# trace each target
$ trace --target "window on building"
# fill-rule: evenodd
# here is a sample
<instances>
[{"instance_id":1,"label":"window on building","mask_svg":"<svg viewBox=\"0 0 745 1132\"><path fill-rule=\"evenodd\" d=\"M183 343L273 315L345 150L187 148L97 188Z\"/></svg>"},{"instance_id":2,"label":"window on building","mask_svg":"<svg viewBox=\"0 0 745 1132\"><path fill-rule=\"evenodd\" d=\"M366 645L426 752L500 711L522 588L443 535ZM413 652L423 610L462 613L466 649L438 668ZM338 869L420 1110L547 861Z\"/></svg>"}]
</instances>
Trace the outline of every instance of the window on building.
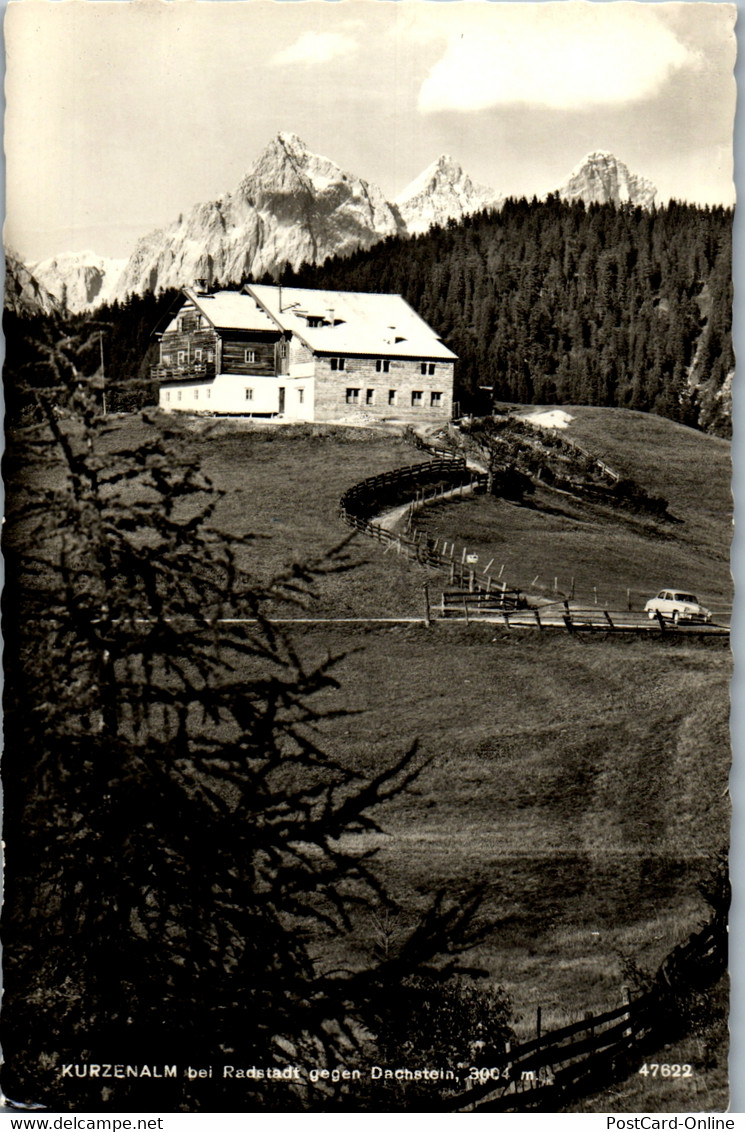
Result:
<instances>
[{"instance_id":1,"label":"window on building","mask_svg":"<svg viewBox=\"0 0 745 1132\"><path fill-rule=\"evenodd\" d=\"M388 396L388 405L395 405L397 398L397 393L395 389L389 389Z\"/></svg>"},{"instance_id":2,"label":"window on building","mask_svg":"<svg viewBox=\"0 0 745 1132\"><path fill-rule=\"evenodd\" d=\"M330 366L331 370L336 371L341 371L345 370L345 358L330 358Z\"/></svg>"},{"instance_id":3,"label":"window on building","mask_svg":"<svg viewBox=\"0 0 745 1132\"><path fill-rule=\"evenodd\" d=\"M194 392L194 399L195 401L199 399L199 389L195 387Z\"/></svg>"},{"instance_id":4,"label":"window on building","mask_svg":"<svg viewBox=\"0 0 745 1132\"><path fill-rule=\"evenodd\" d=\"M297 388L298 403L303 405L304 401L304 388Z\"/></svg>"},{"instance_id":5,"label":"window on building","mask_svg":"<svg viewBox=\"0 0 745 1132\"><path fill-rule=\"evenodd\" d=\"M435 374L435 364L433 363L429 363L428 369L428 373L430 376Z\"/></svg>"},{"instance_id":6,"label":"window on building","mask_svg":"<svg viewBox=\"0 0 745 1132\"><path fill-rule=\"evenodd\" d=\"M207 353L207 360L210 362L214 361L214 352L211 348Z\"/></svg>"},{"instance_id":7,"label":"window on building","mask_svg":"<svg viewBox=\"0 0 745 1132\"><path fill-rule=\"evenodd\" d=\"M255 350L251 349L245 349L244 352L244 361L251 364L255 363L256 359L256 354Z\"/></svg>"},{"instance_id":8,"label":"window on building","mask_svg":"<svg viewBox=\"0 0 745 1132\"><path fill-rule=\"evenodd\" d=\"M182 400L182 392L183 391L179 390L177 392L177 400L180 401Z\"/></svg>"},{"instance_id":9,"label":"window on building","mask_svg":"<svg viewBox=\"0 0 745 1132\"><path fill-rule=\"evenodd\" d=\"M283 359L287 358L288 354L288 344L287 340L283 339L279 343L279 356Z\"/></svg>"},{"instance_id":10,"label":"window on building","mask_svg":"<svg viewBox=\"0 0 745 1132\"><path fill-rule=\"evenodd\" d=\"M203 353L202 349L195 349L194 356L195 363L201 363L203 358Z\"/></svg>"},{"instance_id":11,"label":"window on building","mask_svg":"<svg viewBox=\"0 0 745 1132\"><path fill-rule=\"evenodd\" d=\"M417 407L422 405L423 401L423 391L412 391L411 396L411 401L412 407Z\"/></svg>"},{"instance_id":12,"label":"window on building","mask_svg":"<svg viewBox=\"0 0 745 1132\"><path fill-rule=\"evenodd\" d=\"M379 372L388 373L390 369L390 359L377 359L376 362L376 371Z\"/></svg>"},{"instance_id":13,"label":"window on building","mask_svg":"<svg viewBox=\"0 0 745 1132\"><path fill-rule=\"evenodd\" d=\"M442 392L432 391L430 397L431 407L439 408L442 404Z\"/></svg>"},{"instance_id":14,"label":"window on building","mask_svg":"<svg viewBox=\"0 0 745 1132\"><path fill-rule=\"evenodd\" d=\"M165 400L166 402L170 402L170 391L166 391L165 396Z\"/></svg>"},{"instance_id":15,"label":"window on building","mask_svg":"<svg viewBox=\"0 0 745 1132\"><path fill-rule=\"evenodd\" d=\"M211 398L211 389L207 388L209 389L206 389L205 394L206 398L209 399Z\"/></svg>"},{"instance_id":16,"label":"window on building","mask_svg":"<svg viewBox=\"0 0 745 1132\"><path fill-rule=\"evenodd\" d=\"M435 374L435 363L421 362L420 367L420 371L422 375L429 375L431 376Z\"/></svg>"},{"instance_id":17,"label":"window on building","mask_svg":"<svg viewBox=\"0 0 745 1132\"><path fill-rule=\"evenodd\" d=\"M186 360L186 351L178 351L177 358L177 363L179 367L184 367Z\"/></svg>"},{"instance_id":18,"label":"window on building","mask_svg":"<svg viewBox=\"0 0 745 1132\"><path fill-rule=\"evenodd\" d=\"M171 354L162 354L162 364L169 366L171 362Z\"/></svg>"},{"instance_id":19,"label":"window on building","mask_svg":"<svg viewBox=\"0 0 745 1132\"><path fill-rule=\"evenodd\" d=\"M346 404L356 404L359 402L359 398L360 390L357 388L347 388L346 393Z\"/></svg>"},{"instance_id":20,"label":"window on building","mask_svg":"<svg viewBox=\"0 0 745 1132\"><path fill-rule=\"evenodd\" d=\"M374 405L374 397L375 389L366 389L366 405Z\"/></svg>"},{"instance_id":21,"label":"window on building","mask_svg":"<svg viewBox=\"0 0 745 1132\"><path fill-rule=\"evenodd\" d=\"M248 402L253 400L253 388L245 388L245 398Z\"/></svg>"}]
</instances>

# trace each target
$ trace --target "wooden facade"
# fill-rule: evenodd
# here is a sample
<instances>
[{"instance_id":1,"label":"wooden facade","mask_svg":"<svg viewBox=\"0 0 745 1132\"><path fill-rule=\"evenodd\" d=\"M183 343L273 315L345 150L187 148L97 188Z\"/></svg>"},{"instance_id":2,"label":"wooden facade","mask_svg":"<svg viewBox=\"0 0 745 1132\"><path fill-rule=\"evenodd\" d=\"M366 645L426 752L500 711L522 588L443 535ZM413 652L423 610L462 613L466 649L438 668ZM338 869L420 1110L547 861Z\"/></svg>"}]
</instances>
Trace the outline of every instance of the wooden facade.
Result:
<instances>
[{"instance_id":1,"label":"wooden facade","mask_svg":"<svg viewBox=\"0 0 745 1132\"><path fill-rule=\"evenodd\" d=\"M277 368L277 335L261 337L255 332L244 332L230 331L222 333L222 362L220 372L228 374L274 376L279 372Z\"/></svg>"}]
</instances>

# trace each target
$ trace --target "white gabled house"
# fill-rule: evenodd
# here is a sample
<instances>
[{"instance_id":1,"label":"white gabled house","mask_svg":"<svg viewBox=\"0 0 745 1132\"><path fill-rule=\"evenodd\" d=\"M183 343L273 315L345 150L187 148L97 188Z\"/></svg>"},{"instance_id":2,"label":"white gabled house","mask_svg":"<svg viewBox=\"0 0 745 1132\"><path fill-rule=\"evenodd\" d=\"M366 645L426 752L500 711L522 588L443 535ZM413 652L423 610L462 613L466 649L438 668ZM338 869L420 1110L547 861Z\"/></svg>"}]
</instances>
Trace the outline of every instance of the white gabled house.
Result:
<instances>
[{"instance_id":1,"label":"white gabled house","mask_svg":"<svg viewBox=\"0 0 745 1132\"><path fill-rule=\"evenodd\" d=\"M365 414L372 418L414 421L425 419L449 420L452 414L454 364L457 357L399 295L314 290L266 285L248 285L242 290L210 293L194 288L185 288L178 309L169 314L156 331L160 340L160 358L151 375L160 382L159 404L165 411L207 412L281 418L290 421L333 421Z\"/></svg>"}]
</instances>

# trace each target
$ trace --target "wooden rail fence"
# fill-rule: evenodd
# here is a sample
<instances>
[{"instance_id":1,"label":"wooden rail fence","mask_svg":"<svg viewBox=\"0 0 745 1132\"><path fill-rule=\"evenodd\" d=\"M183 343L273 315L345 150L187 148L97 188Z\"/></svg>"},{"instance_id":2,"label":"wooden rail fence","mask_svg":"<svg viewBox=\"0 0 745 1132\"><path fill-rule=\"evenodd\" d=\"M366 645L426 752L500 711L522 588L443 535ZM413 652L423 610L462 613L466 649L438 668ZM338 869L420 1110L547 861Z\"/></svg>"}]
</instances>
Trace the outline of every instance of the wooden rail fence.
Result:
<instances>
[{"instance_id":1,"label":"wooden rail fence","mask_svg":"<svg viewBox=\"0 0 745 1132\"><path fill-rule=\"evenodd\" d=\"M727 934L726 913L722 911L670 953L660 967L650 989L621 1006L545 1034L509 1049L481 1074L488 1077L460 1095L443 1100L442 1111L560 1111L559 1106L584 1093L598 1089L629 1070L646 1050L653 1049L681 1028L679 1002L692 988L702 989L717 981L727 969Z\"/></svg>"},{"instance_id":2,"label":"wooden rail fence","mask_svg":"<svg viewBox=\"0 0 745 1132\"><path fill-rule=\"evenodd\" d=\"M488 480L487 473L469 470L465 458L442 453L437 458L425 463L403 467L362 481L346 491L339 502L340 518L351 527L425 565L441 570L449 577L450 583L467 588L470 593L482 592L491 593L505 589L500 580L475 569L465 547L456 553L455 542L442 538L433 539L418 531L411 533L397 533L389 530L374 518L382 508L408 501L411 511L430 502L448 497L459 490L484 490Z\"/></svg>"},{"instance_id":3,"label":"wooden rail fence","mask_svg":"<svg viewBox=\"0 0 745 1132\"><path fill-rule=\"evenodd\" d=\"M644 612L632 612L631 591L626 589L626 607L611 610L599 603L596 589L594 606L581 607L574 602L574 578L564 593L554 578L553 586L530 584L531 601L521 589L506 583L503 565L492 573L494 558L484 568L465 546L457 547L455 541L441 536L434 538L412 527L413 511L436 501L451 498L457 492L487 490L489 474L469 468L464 457L433 446L419 437L416 446L434 453L436 459L400 468L368 478L349 488L340 499L339 512L343 522L399 554L443 573L448 580L436 612L443 618L493 617L502 619L508 627L528 624L540 628L564 628L573 635L626 633L654 629L664 632L671 627L660 617L651 623ZM409 506L407 531L392 531L380 520L380 512L404 505ZM730 632L726 626L701 626L702 632L710 628L711 634ZM426 622L430 619L429 594L426 598Z\"/></svg>"}]
</instances>

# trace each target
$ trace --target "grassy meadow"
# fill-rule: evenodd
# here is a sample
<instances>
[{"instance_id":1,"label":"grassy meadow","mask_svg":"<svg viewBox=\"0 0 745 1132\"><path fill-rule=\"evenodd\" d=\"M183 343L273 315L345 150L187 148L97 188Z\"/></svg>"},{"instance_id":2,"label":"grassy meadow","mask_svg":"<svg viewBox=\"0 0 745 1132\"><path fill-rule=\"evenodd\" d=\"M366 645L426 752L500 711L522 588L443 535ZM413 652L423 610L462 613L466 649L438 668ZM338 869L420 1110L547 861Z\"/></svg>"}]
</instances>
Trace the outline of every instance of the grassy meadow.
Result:
<instances>
[{"instance_id":1,"label":"grassy meadow","mask_svg":"<svg viewBox=\"0 0 745 1132\"><path fill-rule=\"evenodd\" d=\"M544 1031L618 1004L634 982L632 966L650 971L708 915L698 886L712 870L714 854L728 843L729 705L730 654L727 640L672 636L660 641L630 638L585 641L559 635L435 621L432 625L302 624L290 628L298 653L309 663L337 654L339 689L319 693L315 707L333 714L316 725L327 750L366 774L373 773L417 741L424 768L416 785L379 814L385 833L367 837L381 875L401 905L400 929L408 927L438 891L458 898L475 888L480 892L483 941L466 959L511 995L518 1038L533 1036L536 1008L541 1005ZM570 409L575 418L567 434L669 501L674 521L658 522L541 491L527 508L482 496L427 508L418 519L423 528L495 560L509 581L526 588L534 575L563 586L574 576L578 597L597 586L600 600L631 590L635 608L664 585L689 587L713 608L732 602L728 560L731 514L729 444L657 418L618 410ZM245 565L263 582L295 561L320 559L349 534L337 515L343 491L367 476L424 459L395 433L348 428L171 421L224 496L215 518L221 530L255 535L243 552ZM351 571L321 573L314 602L298 616L340 618L422 617L422 582L442 583L443 578L358 535L344 549ZM318 939L319 960L330 967L361 962L378 941L376 922L361 912L348 939ZM701 1069L694 1106L705 1110L723 1105L722 1073ZM132 418L115 422L114 443L141 444L150 427ZM649 1108L644 1097L631 1094L639 1112Z\"/></svg>"},{"instance_id":2,"label":"grassy meadow","mask_svg":"<svg viewBox=\"0 0 745 1132\"><path fill-rule=\"evenodd\" d=\"M577 602L607 604L608 608L625 609L628 589L633 609L642 609L646 600L661 589L671 587L692 591L712 611L729 609L733 597L729 560L732 515L730 443L654 416L617 409L570 407L571 422L561 435L598 455L623 476L633 478L652 494L667 498L670 519L658 520L623 509L578 500L561 492L539 487L520 504L488 496L465 497L428 507L417 516L417 527L432 537L457 538L457 554L464 547L479 556L479 567L492 562L489 572L520 588L552 589L555 582L560 592L574 591Z\"/></svg>"}]
</instances>

